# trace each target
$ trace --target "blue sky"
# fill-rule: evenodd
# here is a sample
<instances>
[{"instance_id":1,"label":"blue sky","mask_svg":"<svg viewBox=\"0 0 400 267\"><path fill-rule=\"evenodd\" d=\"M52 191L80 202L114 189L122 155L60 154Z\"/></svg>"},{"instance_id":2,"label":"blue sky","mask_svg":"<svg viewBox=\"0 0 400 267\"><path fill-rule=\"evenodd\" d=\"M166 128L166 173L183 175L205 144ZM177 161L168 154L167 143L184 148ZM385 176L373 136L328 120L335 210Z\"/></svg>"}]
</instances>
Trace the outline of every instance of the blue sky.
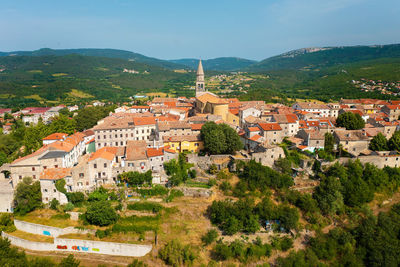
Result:
<instances>
[{"instance_id":1,"label":"blue sky","mask_svg":"<svg viewBox=\"0 0 400 267\"><path fill-rule=\"evenodd\" d=\"M0 0L0 51L31 50L47 47L58 49L63 48L111 48L122 49L164 59L171 59L191 57L203 59L226 56L234 56L259 60L298 48L317 46L363 45L400 43L400 0L226 0L202 1L180 0L69 0Z\"/></svg>"}]
</instances>

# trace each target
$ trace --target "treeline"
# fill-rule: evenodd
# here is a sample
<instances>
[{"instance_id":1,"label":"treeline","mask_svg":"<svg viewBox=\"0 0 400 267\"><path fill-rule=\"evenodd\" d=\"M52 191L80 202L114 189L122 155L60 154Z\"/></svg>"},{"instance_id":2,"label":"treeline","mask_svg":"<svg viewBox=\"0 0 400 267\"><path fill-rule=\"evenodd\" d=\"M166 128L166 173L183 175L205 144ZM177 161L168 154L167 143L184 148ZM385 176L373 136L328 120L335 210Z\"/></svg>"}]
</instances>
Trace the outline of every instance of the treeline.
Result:
<instances>
[{"instance_id":1,"label":"treeline","mask_svg":"<svg viewBox=\"0 0 400 267\"><path fill-rule=\"evenodd\" d=\"M314 237L309 240L309 248L295 252L291 252L289 256L285 258L279 258L277 261L277 266L296 266L300 267L307 266L324 266L328 265L339 266L399 266L400 260L398 253L400 250L400 205L398 204L392 207L388 213L381 212L377 217L370 215L360 220L359 225L353 228L339 227L332 229L326 235L320 232Z\"/></svg>"}]
</instances>

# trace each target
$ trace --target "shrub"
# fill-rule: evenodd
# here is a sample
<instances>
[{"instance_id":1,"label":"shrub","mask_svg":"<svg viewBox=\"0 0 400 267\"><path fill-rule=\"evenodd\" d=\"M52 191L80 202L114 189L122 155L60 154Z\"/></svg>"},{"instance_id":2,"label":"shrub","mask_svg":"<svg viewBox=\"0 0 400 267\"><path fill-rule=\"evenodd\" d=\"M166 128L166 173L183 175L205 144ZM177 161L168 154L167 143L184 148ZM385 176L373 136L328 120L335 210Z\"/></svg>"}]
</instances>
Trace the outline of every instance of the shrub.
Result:
<instances>
[{"instance_id":1,"label":"shrub","mask_svg":"<svg viewBox=\"0 0 400 267\"><path fill-rule=\"evenodd\" d=\"M174 198L179 197L180 197L184 196L183 192L179 190L173 189L172 189L169 194L165 200L167 203L172 202Z\"/></svg>"},{"instance_id":2,"label":"shrub","mask_svg":"<svg viewBox=\"0 0 400 267\"><path fill-rule=\"evenodd\" d=\"M73 192L71 193L67 193L67 195L68 201L75 205L79 206L81 203L85 201L85 195L81 192Z\"/></svg>"},{"instance_id":3,"label":"shrub","mask_svg":"<svg viewBox=\"0 0 400 267\"><path fill-rule=\"evenodd\" d=\"M66 194L67 192L65 188L65 185L66 183L64 179L59 179L61 180L57 180L55 183L55 186L58 191L62 193Z\"/></svg>"},{"instance_id":4,"label":"shrub","mask_svg":"<svg viewBox=\"0 0 400 267\"><path fill-rule=\"evenodd\" d=\"M291 238L287 237L283 237L280 242L280 248L282 251L286 251L293 247L293 240Z\"/></svg>"},{"instance_id":5,"label":"shrub","mask_svg":"<svg viewBox=\"0 0 400 267\"><path fill-rule=\"evenodd\" d=\"M189 245L184 246L177 240L173 240L169 242L164 246L164 247L160 249L159 254L159 256L166 264L178 267L178 266L187 265L191 265L196 257L196 256L194 252Z\"/></svg>"},{"instance_id":6,"label":"shrub","mask_svg":"<svg viewBox=\"0 0 400 267\"><path fill-rule=\"evenodd\" d=\"M208 185L208 186L212 187L212 186L216 185L217 182L216 179L211 178L210 180L209 178Z\"/></svg>"},{"instance_id":7,"label":"shrub","mask_svg":"<svg viewBox=\"0 0 400 267\"><path fill-rule=\"evenodd\" d=\"M59 205L60 205L59 201L57 199L53 198L50 202L50 209L57 210Z\"/></svg>"},{"instance_id":8,"label":"shrub","mask_svg":"<svg viewBox=\"0 0 400 267\"><path fill-rule=\"evenodd\" d=\"M57 214L50 217L53 219L66 220L70 218L71 215L67 213L63 213L61 214Z\"/></svg>"},{"instance_id":9,"label":"shrub","mask_svg":"<svg viewBox=\"0 0 400 267\"><path fill-rule=\"evenodd\" d=\"M96 190L89 194L88 201L103 201L108 200L109 195L108 194L106 189L102 187L101 187L97 189Z\"/></svg>"},{"instance_id":10,"label":"shrub","mask_svg":"<svg viewBox=\"0 0 400 267\"><path fill-rule=\"evenodd\" d=\"M218 232L214 229L210 229L201 239L204 244L207 245L211 244L212 243L216 240L218 236Z\"/></svg>"},{"instance_id":11,"label":"shrub","mask_svg":"<svg viewBox=\"0 0 400 267\"><path fill-rule=\"evenodd\" d=\"M16 228L12 219L12 215L7 213L5 213L0 215L0 232L2 231L9 232L13 232L17 229Z\"/></svg>"},{"instance_id":12,"label":"shrub","mask_svg":"<svg viewBox=\"0 0 400 267\"><path fill-rule=\"evenodd\" d=\"M85 218L87 222L94 225L103 226L109 225L116 222L118 218L118 216L115 211L111 206L109 202L103 201L97 201L90 204L85 214Z\"/></svg>"},{"instance_id":13,"label":"shrub","mask_svg":"<svg viewBox=\"0 0 400 267\"><path fill-rule=\"evenodd\" d=\"M68 203L64 206L63 210L64 208L64 212L71 211L74 209L74 205L72 203Z\"/></svg>"},{"instance_id":14,"label":"shrub","mask_svg":"<svg viewBox=\"0 0 400 267\"><path fill-rule=\"evenodd\" d=\"M132 210L145 211L143 210L149 211L153 211L151 212L156 213L163 209L163 207L161 204L152 202L137 202L133 204L129 204L127 207L127 209Z\"/></svg>"}]
</instances>

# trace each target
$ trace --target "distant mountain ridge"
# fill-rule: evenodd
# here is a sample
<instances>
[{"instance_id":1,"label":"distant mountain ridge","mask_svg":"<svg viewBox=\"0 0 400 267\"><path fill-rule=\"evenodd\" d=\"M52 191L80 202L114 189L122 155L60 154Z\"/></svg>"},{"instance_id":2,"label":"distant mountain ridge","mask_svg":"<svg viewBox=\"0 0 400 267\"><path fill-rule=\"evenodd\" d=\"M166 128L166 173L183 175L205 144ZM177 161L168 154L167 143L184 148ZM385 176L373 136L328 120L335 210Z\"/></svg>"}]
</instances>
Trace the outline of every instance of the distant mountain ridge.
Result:
<instances>
[{"instance_id":1,"label":"distant mountain ridge","mask_svg":"<svg viewBox=\"0 0 400 267\"><path fill-rule=\"evenodd\" d=\"M392 44L390 45L355 46L329 47L315 47L299 49L287 52L280 55L268 58L251 65L247 69L247 71L259 71L282 70L284 69L293 70L316 69L324 67L330 67L335 65L359 62L367 60L371 60L383 58L400 58L400 44Z\"/></svg>"},{"instance_id":2,"label":"distant mountain ridge","mask_svg":"<svg viewBox=\"0 0 400 267\"><path fill-rule=\"evenodd\" d=\"M202 65L205 70L224 71L235 71L243 69L248 67L258 62L257 61L235 57L220 57L218 58L210 59L206 60L202 60ZM197 69L199 59L189 58L182 59L170 60L168 61L178 64L184 65L192 69Z\"/></svg>"},{"instance_id":3,"label":"distant mountain ridge","mask_svg":"<svg viewBox=\"0 0 400 267\"><path fill-rule=\"evenodd\" d=\"M164 60L159 59L145 56L141 54L132 52L130 51L114 49L100 49L94 48L72 49L58 49L42 48L42 49L31 51L22 51L4 52L0 52L0 56L47 56L51 55L56 56L62 56L74 54L86 56L90 56L112 58L116 58L128 60L146 64L151 65L157 66L169 69L177 69L184 68L185 66Z\"/></svg>"}]
</instances>

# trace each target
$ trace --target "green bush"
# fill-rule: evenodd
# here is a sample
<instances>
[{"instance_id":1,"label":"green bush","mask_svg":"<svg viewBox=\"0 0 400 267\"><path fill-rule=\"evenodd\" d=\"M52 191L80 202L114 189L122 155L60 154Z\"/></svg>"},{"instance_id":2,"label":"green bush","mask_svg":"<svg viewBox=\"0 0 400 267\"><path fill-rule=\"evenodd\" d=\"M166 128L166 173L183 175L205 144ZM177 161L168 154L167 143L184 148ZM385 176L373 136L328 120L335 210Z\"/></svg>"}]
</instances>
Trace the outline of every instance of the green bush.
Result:
<instances>
[{"instance_id":1,"label":"green bush","mask_svg":"<svg viewBox=\"0 0 400 267\"><path fill-rule=\"evenodd\" d=\"M87 222L94 225L103 226L109 225L116 222L118 218L118 216L114 209L115 208L112 208L109 202L105 201L97 201L95 202L94 202L89 205L85 214L85 218Z\"/></svg>"},{"instance_id":2,"label":"green bush","mask_svg":"<svg viewBox=\"0 0 400 267\"><path fill-rule=\"evenodd\" d=\"M151 211L154 213L156 213L163 209L163 207L161 204L152 202L137 202L133 204L129 204L127 207L127 209L131 210L146 211Z\"/></svg>"},{"instance_id":3,"label":"green bush","mask_svg":"<svg viewBox=\"0 0 400 267\"><path fill-rule=\"evenodd\" d=\"M0 215L0 233L1 231L8 232L14 232L16 229L14 222L12 218L12 214L6 213L4 213Z\"/></svg>"},{"instance_id":4,"label":"green bush","mask_svg":"<svg viewBox=\"0 0 400 267\"><path fill-rule=\"evenodd\" d=\"M184 196L183 192L179 190L173 189L169 192L169 194L166 198L165 200L167 203L172 202L174 198L179 197L180 197Z\"/></svg>"},{"instance_id":5,"label":"green bush","mask_svg":"<svg viewBox=\"0 0 400 267\"><path fill-rule=\"evenodd\" d=\"M201 239L204 244L207 245L211 244L212 243L216 240L218 236L218 232L214 229L210 229Z\"/></svg>"},{"instance_id":6,"label":"green bush","mask_svg":"<svg viewBox=\"0 0 400 267\"><path fill-rule=\"evenodd\" d=\"M59 205L60 205L59 201L57 199L53 198L50 202L50 209L57 210Z\"/></svg>"},{"instance_id":7,"label":"green bush","mask_svg":"<svg viewBox=\"0 0 400 267\"><path fill-rule=\"evenodd\" d=\"M85 200L85 195L81 192L71 192L73 193L68 193L66 194L68 199L68 201L77 206L80 206Z\"/></svg>"},{"instance_id":8,"label":"green bush","mask_svg":"<svg viewBox=\"0 0 400 267\"><path fill-rule=\"evenodd\" d=\"M159 250L159 257L167 264L172 266L177 267L185 265L191 265L196 257L195 253L189 245L184 246L177 240L173 240L169 242L164 246L164 247Z\"/></svg>"},{"instance_id":9,"label":"green bush","mask_svg":"<svg viewBox=\"0 0 400 267\"><path fill-rule=\"evenodd\" d=\"M74 204L70 203L67 203L63 208L64 212L71 211L74 209Z\"/></svg>"},{"instance_id":10,"label":"green bush","mask_svg":"<svg viewBox=\"0 0 400 267\"><path fill-rule=\"evenodd\" d=\"M146 197L157 196L167 195L169 191L165 186L159 185L157 185L149 189L136 189L136 192L140 194L142 197Z\"/></svg>"}]
</instances>

